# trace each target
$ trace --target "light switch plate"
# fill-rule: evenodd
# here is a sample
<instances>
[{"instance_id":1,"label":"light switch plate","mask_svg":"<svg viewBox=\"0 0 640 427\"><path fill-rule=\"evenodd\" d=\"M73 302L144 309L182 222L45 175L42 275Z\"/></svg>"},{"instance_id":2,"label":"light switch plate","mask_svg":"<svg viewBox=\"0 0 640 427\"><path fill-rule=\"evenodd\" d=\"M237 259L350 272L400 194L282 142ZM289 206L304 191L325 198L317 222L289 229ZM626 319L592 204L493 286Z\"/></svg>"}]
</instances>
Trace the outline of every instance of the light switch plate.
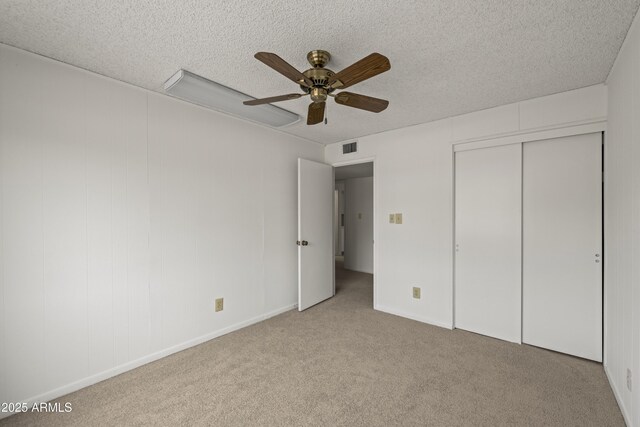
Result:
<instances>
[{"instance_id":1,"label":"light switch plate","mask_svg":"<svg viewBox=\"0 0 640 427\"><path fill-rule=\"evenodd\" d=\"M395 216L395 223L398 224L403 224L402 213L396 213Z\"/></svg>"},{"instance_id":2,"label":"light switch plate","mask_svg":"<svg viewBox=\"0 0 640 427\"><path fill-rule=\"evenodd\" d=\"M395 223L395 214L389 214L389 223Z\"/></svg>"}]
</instances>

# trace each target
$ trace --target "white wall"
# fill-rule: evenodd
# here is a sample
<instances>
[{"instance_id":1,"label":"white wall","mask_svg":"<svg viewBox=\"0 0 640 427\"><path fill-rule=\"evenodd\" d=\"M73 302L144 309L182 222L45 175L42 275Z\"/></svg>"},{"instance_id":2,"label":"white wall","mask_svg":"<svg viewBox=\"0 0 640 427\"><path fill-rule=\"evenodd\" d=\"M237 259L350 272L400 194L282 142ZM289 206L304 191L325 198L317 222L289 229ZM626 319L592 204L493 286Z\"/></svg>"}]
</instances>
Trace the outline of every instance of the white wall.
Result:
<instances>
[{"instance_id":1,"label":"white wall","mask_svg":"<svg viewBox=\"0 0 640 427\"><path fill-rule=\"evenodd\" d=\"M640 165L640 15L636 17L607 81L609 97L609 118L606 136L605 167L605 281L606 285L605 302L606 321L605 326L605 367L611 383L629 425L640 426ZM633 392L629 391L626 384L626 372L628 368L633 372Z\"/></svg>"},{"instance_id":2,"label":"white wall","mask_svg":"<svg viewBox=\"0 0 640 427\"><path fill-rule=\"evenodd\" d=\"M0 310L0 402L15 402L52 398L294 306L297 300L296 233L296 157L322 160L320 145L153 93L0 44ZM214 298L225 297L225 311L214 314Z\"/></svg>"},{"instance_id":3,"label":"white wall","mask_svg":"<svg viewBox=\"0 0 640 427\"><path fill-rule=\"evenodd\" d=\"M364 177L345 180L344 196L345 218L344 265L346 269L373 274L373 177Z\"/></svg>"},{"instance_id":4,"label":"white wall","mask_svg":"<svg viewBox=\"0 0 640 427\"><path fill-rule=\"evenodd\" d=\"M292 306L296 300L296 226L296 157L321 160L323 150L316 144L136 88L0 44L0 308L0 402L52 398ZM606 86L596 86L361 138L357 153L342 155L340 143L326 146L324 159L331 164L372 157L376 158L377 309L447 327L452 325L453 144L512 139L552 134L564 126L600 122L606 118ZM638 392L640 383L638 313L631 308L640 306L638 264L638 176L634 166L638 159L638 90L639 34L637 19L609 81L612 115L607 138L607 347L607 369L627 411L638 425ZM634 363L635 396L625 391L625 365ZM403 212L404 225L388 224L388 213ZM225 297L225 311L213 314L213 298ZM422 287L422 299L411 298L411 286Z\"/></svg>"},{"instance_id":5,"label":"white wall","mask_svg":"<svg viewBox=\"0 0 640 427\"><path fill-rule=\"evenodd\" d=\"M375 158L376 168L375 245L376 275L375 279L376 309L446 327L452 327L453 265L452 247L453 227L453 144L457 148L518 142L604 129L607 113L606 88L603 84L494 108L438 121L364 137L358 140L358 153L342 154L342 143L328 145L325 150L325 161L333 165L360 159ZM387 217L391 213L403 213L403 225L390 224ZM412 286L421 287L422 299L412 299Z\"/></svg>"}]
</instances>

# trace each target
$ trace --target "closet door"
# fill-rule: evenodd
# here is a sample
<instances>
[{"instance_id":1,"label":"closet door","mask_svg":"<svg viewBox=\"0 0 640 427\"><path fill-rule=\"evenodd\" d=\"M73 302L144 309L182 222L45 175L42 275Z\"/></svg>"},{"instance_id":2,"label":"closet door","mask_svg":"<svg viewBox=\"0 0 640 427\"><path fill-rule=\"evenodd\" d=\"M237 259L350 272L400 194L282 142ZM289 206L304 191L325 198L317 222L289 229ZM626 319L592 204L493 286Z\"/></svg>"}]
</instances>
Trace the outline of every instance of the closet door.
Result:
<instances>
[{"instance_id":1,"label":"closet door","mask_svg":"<svg viewBox=\"0 0 640 427\"><path fill-rule=\"evenodd\" d=\"M523 342L534 345L598 361L602 360L602 227L601 133L595 133L527 143L523 146Z\"/></svg>"},{"instance_id":2,"label":"closet door","mask_svg":"<svg viewBox=\"0 0 640 427\"><path fill-rule=\"evenodd\" d=\"M456 152L455 160L455 327L512 342L521 342L521 154L521 144L503 146Z\"/></svg>"}]
</instances>

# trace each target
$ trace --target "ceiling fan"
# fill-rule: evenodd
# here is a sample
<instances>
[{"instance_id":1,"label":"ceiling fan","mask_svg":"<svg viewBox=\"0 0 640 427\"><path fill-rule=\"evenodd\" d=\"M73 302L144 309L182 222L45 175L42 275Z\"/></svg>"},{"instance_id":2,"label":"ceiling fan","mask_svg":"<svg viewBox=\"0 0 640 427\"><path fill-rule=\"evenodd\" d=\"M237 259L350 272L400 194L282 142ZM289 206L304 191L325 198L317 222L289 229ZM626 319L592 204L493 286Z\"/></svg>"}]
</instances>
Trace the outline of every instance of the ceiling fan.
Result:
<instances>
[{"instance_id":1,"label":"ceiling fan","mask_svg":"<svg viewBox=\"0 0 640 427\"><path fill-rule=\"evenodd\" d=\"M329 52L322 50L313 50L307 54L307 59L312 67L302 73L274 53L264 52L257 52L254 57L299 85L303 92L252 100L243 102L247 105L259 105L295 99L305 96L310 95L312 102L309 106L307 120L307 125L313 125L323 122L327 97L333 97L338 104L377 113L386 109L389 103L387 100L380 99L345 91L334 94L335 89L344 89L389 70L390 64L388 58L378 53L371 54L341 71L336 73L324 67L330 60L331 56Z\"/></svg>"}]
</instances>

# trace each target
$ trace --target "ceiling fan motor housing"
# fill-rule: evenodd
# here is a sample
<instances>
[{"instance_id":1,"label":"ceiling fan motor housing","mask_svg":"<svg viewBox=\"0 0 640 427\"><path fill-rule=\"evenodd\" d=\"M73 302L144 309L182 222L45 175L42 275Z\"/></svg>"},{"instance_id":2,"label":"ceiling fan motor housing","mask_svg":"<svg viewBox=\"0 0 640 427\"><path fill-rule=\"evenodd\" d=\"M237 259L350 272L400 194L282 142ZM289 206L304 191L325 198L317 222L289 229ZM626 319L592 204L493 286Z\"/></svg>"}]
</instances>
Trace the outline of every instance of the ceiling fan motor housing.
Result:
<instances>
[{"instance_id":1,"label":"ceiling fan motor housing","mask_svg":"<svg viewBox=\"0 0 640 427\"><path fill-rule=\"evenodd\" d=\"M327 94L333 92L335 89L328 86L329 78L335 74L333 71L323 67L329 62L331 56L329 52L322 50L312 50L307 55L307 59L313 68L311 68L303 72L304 76L310 79L313 83L313 87L306 87L301 85L301 89L310 94L311 98L314 102L324 102L327 98Z\"/></svg>"},{"instance_id":2,"label":"ceiling fan motor housing","mask_svg":"<svg viewBox=\"0 0 640 427\"><path fill-rule=\"evenodd\" d=\"M302 73L313 82L313 87L323 87L328 85L328 81L330 77L334 75L333 71L325 68L310 68Z\"/></svg>"}]
</instances>

